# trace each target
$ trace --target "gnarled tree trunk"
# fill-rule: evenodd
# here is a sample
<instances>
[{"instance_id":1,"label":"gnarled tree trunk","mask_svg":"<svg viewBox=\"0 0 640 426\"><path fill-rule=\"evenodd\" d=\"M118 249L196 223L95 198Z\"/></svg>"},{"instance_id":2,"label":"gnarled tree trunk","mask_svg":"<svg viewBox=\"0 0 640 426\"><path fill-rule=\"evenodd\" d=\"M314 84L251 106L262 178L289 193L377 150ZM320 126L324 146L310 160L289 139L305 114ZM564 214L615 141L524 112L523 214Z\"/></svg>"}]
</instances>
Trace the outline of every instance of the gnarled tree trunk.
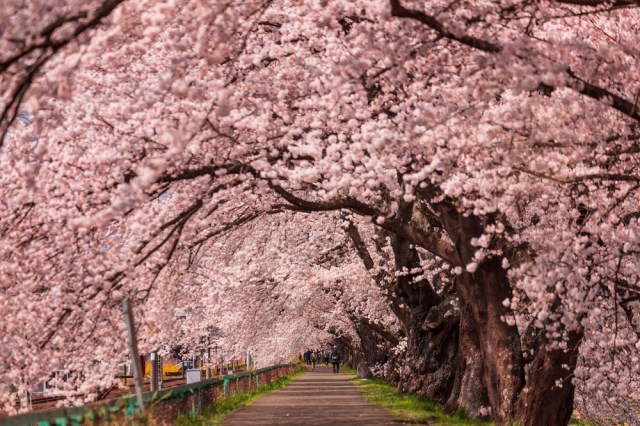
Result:
<instances>
[{"instance_id":1,"label":"gnarled tree trunk","mask_svg":"<svg viewBox=\"0 0 640 426\"><path fill-rule=\"evenodd\" d=\"M483 379L483 365L481 349L476 327L467 305L462 305L459 323L459 340L453 387L445 406L445 411L452 412L459 408L463 408L469 416L476 418L486 418L488 413L484 412L489 406L489 401Z\"/></svg>"},{"instance_id":2,"label":"gnarled tree trunk","mask_svg":"<svg viewBox=\"0 0 640 426\"><path fill-rule=\"evenodd\" d=\"M452 205L446 202L434 205L448 235L454 242L460 263L463 267L463 271L456 281L456 290L462 304L467 306L477 329L483 364L482 374L494 420L499 423L509 422L515 418L515 404L524 385L524 371L519 334L515 325L509 325L505 320L514 314L502 304L504 300L512 296L512 291L507 275L498 258L493 257L477 262L474 256L477 249L472 243L472 239L480 237L484 231L484 225L481 219L472 215L465 216ZM466 265L476 264L475 269L466 270Z\"/></svg>"},{"instance_id":3,"label":"gnarled tree trunk","mask_svg":"<svg viewBox=\"0 0 640 426\"><path fill-rule=\"evenodd\" d=\"M354 359L357 372L359 378L367 379L373 377L372 367L382 364L387 360L387 347L389 343L385 338L393 341L394 337L385 330L376 324L371 324L367 319L361 319L356 326L356 331L360 340L361 353ZM397 345L397 338L395 342Z\"/></svg>"},{"instance_id":4,"label":"gnarled tree trunk","mask_svg":"<svg viewBox=\"0 0 640 426\"><path fill-rule=\"evenodd\" d=\"M417 251L410 242L392 234L391 240L394 253L396 270L398 274L394 288L395 296L409 308L410 314L406 321L407 333L407 350L405 356L405 363L399 386L401 391L416 393L443 404L448 398L453 385L455 360L457 351L458 317L453 315L445 317L444 313L447 309L453 311L448 300L444 302L433 289L427 280L415 280L415 274L407 271L419 269L420 259Z\"/></svg>"},{"instance_id":5,"label":"gnarled tree trunk","mask_svg":"<svg viewBox=\"0 0 640 426\"><path fill-rule=\"evenodd\" d=\"M582 338L582 332L573 332L569 334L566 350L550 349L543 344L536 355L527 373L527 383L520 397L517 407L517 417L522 422L523 426L530 426L563 425L568 423L572 415L575 388L572 382L572 373L575 369L577 362L579 345Z\"/></svg>"}]
</instances>

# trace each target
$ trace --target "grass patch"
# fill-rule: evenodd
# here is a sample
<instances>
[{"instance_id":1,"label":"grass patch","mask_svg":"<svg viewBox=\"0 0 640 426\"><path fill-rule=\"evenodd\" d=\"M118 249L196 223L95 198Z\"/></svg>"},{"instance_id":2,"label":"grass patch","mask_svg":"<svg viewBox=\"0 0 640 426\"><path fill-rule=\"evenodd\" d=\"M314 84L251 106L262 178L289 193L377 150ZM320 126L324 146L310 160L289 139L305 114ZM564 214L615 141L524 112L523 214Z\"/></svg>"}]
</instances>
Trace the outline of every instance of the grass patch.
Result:
<instances>
[{"instance_id":1,"label":"grass patch","mask_svg":"<svg viewBox=\"0 0 640 426\"><path fill-rule=\"evenodd\" d=\"M597 426L597 423L595 423L589 420L575 417L572 417L569 422L568 424L570 425L581 426ZM611 424L612 424L616 423L612 421Z\"/></svg>"},{"instance_id":2,"label":"grass patch","mask_svg":"<svg viewBox=\"0 0 640 426\"><path fill-rule=\"evenodd\" d=\"M393 415L401 419L419 424L460 426L473 425L489 425L492 424L470 419L462 409L450 414L445 413L440 405L412 394L401 394L395 387L377 379L362 380L357 378L356 370L345 368L350 381L359 388L365 398L372 403L388 411Z\"/></svg>"},{"instance_id":3,"label":"grass patch","mask_svg":"<svg viewBox=\"0 0 640 426\"><path fill-rule=\"evenodd\" d=\"M395 387L377 379L362 380L357 378L357 372L349 367L344 366L345 373L349 376L349 380L357 386L368 401L390 412L394 416L407 421L414 421L419 424L458 426L469 425L493 425L490 423L470 419L462 409L450 414L444 412L442 406L415 395L399 393ZM568 425L583 426L595 426L596 424L588 420L572 417Z\"/></svg>"},{"instance_id":4,"label":"grass patch","mask_svg":"<svg viewBox=\"0 0 640 426\"><path fill-rule=\"evenodd\" d=\"M303 373L304 369L300 369L289 375L281 377L273 381L269 384L261 386L257 389L252 391L239 393L235 394L209 405L201 414L196 416L182 415L177 420L176 425L181 426L193 426L216 425L220 425L228 415L235 411L251 404L260 397L266 394L282 389L287 385L295 378Z\"/></svg>"}]
</instances>

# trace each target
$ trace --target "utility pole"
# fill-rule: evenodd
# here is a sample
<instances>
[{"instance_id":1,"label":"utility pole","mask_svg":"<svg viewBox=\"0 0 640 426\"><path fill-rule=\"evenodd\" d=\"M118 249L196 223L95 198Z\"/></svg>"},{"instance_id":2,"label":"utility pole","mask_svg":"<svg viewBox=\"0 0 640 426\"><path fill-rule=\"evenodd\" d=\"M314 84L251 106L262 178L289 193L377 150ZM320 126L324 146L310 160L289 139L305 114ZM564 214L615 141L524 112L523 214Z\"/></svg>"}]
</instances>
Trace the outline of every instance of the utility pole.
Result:
<instances>
[{"instance_id":1,"label":"utility pole","mask_svg":"<svg viewBox=\"0 0 640 426\"><path fill-rule=\"evenodd\" d=\"M141 412L145 412L142 394L143 373L138 350L136 333L133 315L128 297L122 300L122 307L128 334L128 339L133 370L136 398Z\"/></svg>"}]
</instances>

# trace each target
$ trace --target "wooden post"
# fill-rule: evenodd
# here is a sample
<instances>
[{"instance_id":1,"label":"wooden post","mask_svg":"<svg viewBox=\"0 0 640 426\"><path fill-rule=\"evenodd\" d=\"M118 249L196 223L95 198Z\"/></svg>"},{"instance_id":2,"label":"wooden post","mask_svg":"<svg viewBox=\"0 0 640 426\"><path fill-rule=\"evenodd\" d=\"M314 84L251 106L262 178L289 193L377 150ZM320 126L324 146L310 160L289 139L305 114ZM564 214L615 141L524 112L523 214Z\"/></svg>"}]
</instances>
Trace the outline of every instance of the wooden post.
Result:
<instances>
[{"instance_id":1,"label":"wooden post","mask_svg":"<svg viewBox=\"0 0 640 426\"><path fill-rule=\"evenodd\" d=\"M128 340L133 370L136 398L141 412L144 412L144 404L142 396L143 372L138 352L136 332L135 328L133 315L128 298L122 300L122 307L128 334Z\"/></svg>"}]
</instances>

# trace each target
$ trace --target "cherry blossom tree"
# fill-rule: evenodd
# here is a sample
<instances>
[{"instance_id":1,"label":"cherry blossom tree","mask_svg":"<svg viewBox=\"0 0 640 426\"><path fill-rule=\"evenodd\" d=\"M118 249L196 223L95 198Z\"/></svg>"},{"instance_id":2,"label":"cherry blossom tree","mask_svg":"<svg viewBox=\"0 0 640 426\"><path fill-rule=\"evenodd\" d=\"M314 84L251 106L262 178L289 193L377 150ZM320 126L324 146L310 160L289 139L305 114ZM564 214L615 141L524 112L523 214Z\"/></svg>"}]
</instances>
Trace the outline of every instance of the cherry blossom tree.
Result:
<instances>
[{"instance_id":1,"label":"cherry blossom tree","mask_svg":"<svg viewBox=\"0 0 640 426\"><path fill-rule=\"evenodd\" d=\"M276 343L289 342L290 356L305 346L342 338L367 368L382 361L378 346L403 356L388 377L403 388L500 423L565 424L572 414L576 385L591 402L607 394L609 410L624 420L637 418L638 351L640 344L638 255L640 251L638 151L638 9L634 1L474 2L281 2L155 1L23 6L17 2L0 16L3 32L0 77L2 84L2 213L0 221L3 299L0 312L15 320L3 325L3 382L28 387L64 358L67 370L92 375L85 388L69 382L72 394L86 396L106 375L101 363L122 353L122 328L116 321L118 301L127 296L136 300L145 344L153 348L175 337L199 339L209 327L221 327L239 348L258 338L265 362ZM179 325L174 319L175 305L192 315Z\"/></svg>"}]
</instances>

